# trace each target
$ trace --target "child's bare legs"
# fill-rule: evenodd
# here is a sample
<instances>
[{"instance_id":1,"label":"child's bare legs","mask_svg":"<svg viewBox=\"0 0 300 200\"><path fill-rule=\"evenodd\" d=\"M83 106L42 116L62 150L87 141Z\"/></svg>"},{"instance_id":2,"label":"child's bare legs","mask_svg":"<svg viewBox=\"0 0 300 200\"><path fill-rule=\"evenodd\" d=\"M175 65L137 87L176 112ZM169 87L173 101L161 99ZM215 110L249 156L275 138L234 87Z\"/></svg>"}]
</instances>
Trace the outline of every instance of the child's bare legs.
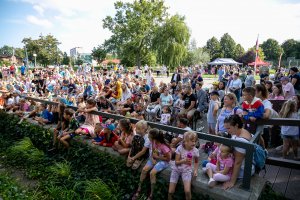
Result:
<instances>
[{"instance_id":1,"label":"child's bare legs","mask_svg":"<svg viewBox=\"0 0 300 200\"><path fill-rule=\"evenodd\" d=\"M169 186L168 195L168 200L173 200L173 195L175 192L176 187L177 183L174 183L170 182Z\"/></svg>"},{"instance_id":2,"label":"child's bare legs","mask_svg":"<svg viewBox=\"0 0 300 200\"><path fill-rule=\"evenodd\" d=\"M121 155L125 155L129 153L130 149L128 148L121 148L123 149L119 149L118 151Z\"/></svg>"},{"instance_id":3,"label":"child's bare legs","mask_svg":"<svg viewBox=\"0 0 300 200\"><path fill-rule=\"evenodd\" d=\"M146 165L145 165L142 170L140 177L140 180L137 191L136 192L132 199L133 200L139 199L138 198L138 197L140 193L142 188L142 184L143 182L146 178L147 174L152 168L152 166Z\"/></svg>"},{"instance_id":4,"label":"child's bare legs","mask_svg":"<svg viewBox=\"0 0 300 200\"><path fill-rule=\"evenodd\" d=\"M191 181L183 181L184 186L185 196L186 200L191 200Z\"/></svg>"},{"instance_id":5,"label":"child's bare legs","mask_svg":"<svg viewBox=\"0 0 300 200\"><path fill-rule=\"evenodd\" d=\"M155 185L156 183L156 178L157 170L154 168L153 168L150 173L151 190L150 194L148 199L152 199Z\"/></svg>"},{"instance_id":6,"label":"child's bare legs","mask_svg":"<svg viewBox=\"0 0 300 200\"><path fill-rule=\"evenodd\" d=\"M290 139L284 138L283 141L283 158L286 158L287 156L288 150L289 152L290 143Z\"/></svg>"},{"instance_id":7,"label":"child's bare legs","mask_svg":"<svg viewBox=\"0 0 300 200\"><path fill-rule=\"evenodd\" d=\"M53 146L57 145L56 144L59 131L56 129L54 129L53 134Z\"/></svg>"},{"instance_id":8,"label":"child's bare legs","mask_svg":"<svg viewBox=\"0 0 300 200\"><path fill-rule=\"evenodd\" d=\"M70 147L68 140L72 137L70 135L66 135L60 138L60 142L64 145L65 148L69 148L69 145Z\"/></svg>"},{"instance_id":9,"label":"child's bare legs","mask_svg":"<svg viewBox=\"0 0 300 200\"><path fill-rule=\"evenodd\" d=\"M207 170L206 168L206 172L209 178L213 178L213 173L212 169L206 166Z\"/></svg>"},{"instance_id":10,"label":"child's bare legs","mask_svg":"<svg viewBox=\"0 0 300 200\"><path fill-rule=\"evenodd\" d=\"M119 141L116 141L112 147L114 149L112 150L119 151L120 148L121 150L121 144L120 146Z\"/></svg>"},{"instance_id":11,"label":"child's bare legs","mask_svg":"<svg viewBox=\"0 0 300 200\"><path fill-rule=\"evenodd\" d=\"M299 159L298 156L298 140L293 139L292 142L291 140L294 155L294 159Z\"/></svg>"}]
</instances>

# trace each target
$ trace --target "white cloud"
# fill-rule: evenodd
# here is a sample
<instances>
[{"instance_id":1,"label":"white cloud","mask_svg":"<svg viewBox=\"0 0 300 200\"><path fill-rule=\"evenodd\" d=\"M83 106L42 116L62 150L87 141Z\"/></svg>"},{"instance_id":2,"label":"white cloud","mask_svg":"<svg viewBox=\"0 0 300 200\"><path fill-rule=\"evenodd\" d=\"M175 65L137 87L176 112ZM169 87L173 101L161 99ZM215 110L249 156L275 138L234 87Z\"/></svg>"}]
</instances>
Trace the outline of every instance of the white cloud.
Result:
<instances>
[{"instance_id":1,"label":"white cloud","mask_svg":"<svg viewBox=\"0 0 300 200\"><path fill-rule=\"evenodd\" d=\"M35 5L33 6L34 10L36 10L42 17L44 13L44 9L39 5Z\"/></svg>"},{"instance_id":2,"label":"white cloud","mask_svg":"<svg viewBox=\"0 0 300 200\"><path fill-rule=\"evenodd\" d=\"M165 0L171 14L177 13L186 17L186 21L192 33L191 37L196 39L198 46L203 46L209 38L215 36L219 39L223 34L228 32L236 42L241 44L246 49L255 45L257 34L261 34L259 40L260 44L268 38L273 38L281 43L285 40L291 38L300 40L300 23L299 16L300 4L298 0L249 0L245 1L235 0ZM62 43L61 47L64 52L75 46L83 46L85 51L90 51L93 47L98 45L108 38L110 34L108 30L103 30L102 25L102 20L108 15L115 15L114 4L115 0L20 0L34 6L38 5L47 12L42 12L48 19L41 19L33 16L27 17L27 21L31 21L31 23L49 28L53 27L50 32L59 39Z\"/></svg>"},{"instance_id":3,"label":"white cloud","mask_svg":"<svg viewBox=\"0 0 300 200\"><path fill-rule=\"evenodd\" d=\"M36 17L32 15L28 15L26 18L27 21L32 24L44 27L45 28L51 28L53 24L48 20L46 19L41 19Z\"/></svg>"}]
</instances>

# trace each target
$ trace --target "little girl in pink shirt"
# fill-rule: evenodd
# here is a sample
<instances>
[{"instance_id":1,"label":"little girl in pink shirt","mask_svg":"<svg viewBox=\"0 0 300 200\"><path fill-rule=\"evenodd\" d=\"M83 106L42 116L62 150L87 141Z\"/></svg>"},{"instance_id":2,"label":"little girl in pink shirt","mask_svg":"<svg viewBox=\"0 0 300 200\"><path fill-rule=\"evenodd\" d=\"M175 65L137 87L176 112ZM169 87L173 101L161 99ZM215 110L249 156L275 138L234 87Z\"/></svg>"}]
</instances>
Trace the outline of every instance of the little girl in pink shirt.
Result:
<instances>
[{"instance_id":1,"label":"little girl in pink shirt","mask_svg":"<svg viewBox=\"0 0 300 200\"><path fill-rule=\"evenodd\" d=\"M209 179L208 183L209 187L214 187L216 184L216 182L225 182L230 180L232 173L233 166L234 162L232 152L232 148L229 147L222 144L221 144L219 153L217 156L217 161L216 165L215 165L211 163L207 163L206 168L206 172L209 177Z\"/></svg>"}]
</instances>

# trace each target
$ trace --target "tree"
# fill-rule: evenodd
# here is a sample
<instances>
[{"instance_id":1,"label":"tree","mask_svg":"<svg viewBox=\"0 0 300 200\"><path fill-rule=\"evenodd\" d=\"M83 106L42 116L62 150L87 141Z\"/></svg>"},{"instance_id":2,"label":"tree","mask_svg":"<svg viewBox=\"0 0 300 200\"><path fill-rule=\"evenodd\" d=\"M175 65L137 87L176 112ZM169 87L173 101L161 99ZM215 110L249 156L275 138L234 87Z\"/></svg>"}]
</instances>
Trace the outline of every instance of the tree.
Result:
<instances>
[{"instance_id":1,"label":"tree","mask_svg":"<svg viewBox=\"0 0 300 200\"><path fill-rule=\"evenodd\" d=\"M255 51L250 49L251 50L249 50L237 59L237 61L243 63L244 65L248 65L247 64L255 61Z\"/></svg>"},{"instance_id":2,"label":"tree","mask_svg":"<svg viewBox=\"0 0 300 200\"><path fill-rule=\"evenodd\" d=\"M215 60L214 59L223 57L223 53L222 53L220 44L217 38L213 37L212 38L208 40L205 47L204 47L206 51L210 54L211 60Z\"/></svg>"},{"instance_id":3,"label":"tree","mask_svg":"<svg viewBox=\"0 0 300 200\"><path fill-rule=\"evenodd\" d=\"M223 52L223 56L226 58L234 58L235 56L235 52L236 44L232 37L227 33L226 33L221 37L220 41L221 51Z\"/></svg>"},{"instance_id":4,"label":"tree","mask_svg":"<svg viewBox=\"0 0 300 200\"><path fill-rule=\"evenodd\" d=\"M265 58L265 55L262 48L260 47L259 46L258 53L258 57L262 60L266 59ZM253 51L254 52L254 56L256 53L256 46L254 46L247 51ZM252 62L255 61L255 56L254 57L254 58Z\"/></svg>"},{"instance_id":5,"label":"tree","mask_svg":"<svg viewBox=\"0 0 300 200\"><path fill-rule=\"evenodd\" d=\"M103 28L107 28L112 32L112 36L107 40L106 40L104 44L107 49L110 53L114 52L118 54L122 59L130 61L135 63L139 66L146 61L144 60L150 52L151 54L152 41L156 31L161 23L162 24L166 15L166 8L163 0L142 0L138 1L136 0L132 3L124 3L119 1L114 4L115 5L116 13L114 17L108 16L103 20Z\"/></svg>"},{"instance_id":6,"label":"tree","mask_svg":"<svg viewBox=\"0 0 300 200\"><path fill-rule=\"evenodd\" d=\"M25 38L21 41L23 42L27 50L28 58L30 61L34 61L34 57L33 54L37 54L36 58L37 62L43 65L55 64L59 64L61 61L62 56L62 52L59 50L58 46L60 43L55 37L50 34L46 36L40 35L38 39L34 40L31 38Z\"/></svg>"},{"instance_id":7,"label":"tree","mask_svg":"<svg viewBox=\"0 0 300 200\"><path fill-rule=\"evenodd\" d=\"M84 62L82 59L78 58L75 63L77 65L82 65Z\"/></svg>"},{"instance_id":8,"label":"tree","mask_svg":"<svg viewBox=\"0 0 300 200\"><path fill-rule=\"evenodd\" d=\"M102 46L98 46L97 48L94 47L92 51L92 54L91 54L94 60L95 59L98 63L99 64L103 62L101 61L104 61L106 59L107 53L106 49Z\"/></svg>"},{"instance_id":9,"label":"tree","mask_svg":"<svg viewBox=\"0 0 300 200\"><path fill-rule=\"evenodd\" d=\"M69 65L70 63L70 59L66 52L64 52L62 62L63 65Z\"/></svg>"},{"instance_id":10,"label":"tree","mask_svg":"<svg viewBox=\"0 0 300 200\"><path fill-rule=\"evenodd\" d=\"M237 44L235 48L234 55L234 57L233 58L237 60L239 58L244 54L245 54L245 51L243 47L239 44Z\"/></svg>"},{"instance_id":11,"label":"tree","mask_svg":"<svg viewBox=\"0 0 300 200\"><path fill-rule=\"evenodd\" d=\"M17 57L24 58L24 56L25 54L23 49L21 48L17 48L11 47L7 45L4 45L4 46L0 48L0 54L12 56L14 52L15 57L16 56Z\"/></svg>"},{"instance_id":12,"label":"tree","mask_svg":"<svg viewBox=\"0 0 300 200\"><path fill-rule=\"evenodd\" d=\"M297 41L293 39L289 39L284 42L283 43L281 46L283 50L283 54L282 59L285 59L289 57L297 57L297 54L300 54L300 52L297 52L297 44L298 46L300 42Z\"/></svg>"},{"instance_id":13,"label":"tree","mask_svg":"<svg viewBox=\"0 0 300 200\"><path fill-rule=\"evenodd\" d=\"M203 48L197 48L193 50L191 50L189 51L183 63L185 65L189 65L202 64L206 63L210 61L210 56L208 52Z\"/></svg>"},{"instance_id":14,"label":"tree","mask_svg":"<svg viewBox=\"0 0 300 200\"><path fill-rule=\"evenodd\" d=\"M281 53L283 53L283 50L277 41L273 39L268 39L266 42L265 40L261 46L265 55L267 60L274 61L278 61L279 58Z\"/></svg>"},{"instance_id":15,"label":"tree","mask_svg":"<svg viewBox=\"0 0 300 200\"><path fill-rule=\"evenodd\" d=\"M181 64L187 55L188 49L188 44L190 36L190 33L188 28L184 21L184 17L178 15L174 15L173 17L167 18L164 24L157 29L156 36L153 41L153 46L157 53L158 62L161 64L164 64L173 68Z\"/></svg>"}]
</instances>

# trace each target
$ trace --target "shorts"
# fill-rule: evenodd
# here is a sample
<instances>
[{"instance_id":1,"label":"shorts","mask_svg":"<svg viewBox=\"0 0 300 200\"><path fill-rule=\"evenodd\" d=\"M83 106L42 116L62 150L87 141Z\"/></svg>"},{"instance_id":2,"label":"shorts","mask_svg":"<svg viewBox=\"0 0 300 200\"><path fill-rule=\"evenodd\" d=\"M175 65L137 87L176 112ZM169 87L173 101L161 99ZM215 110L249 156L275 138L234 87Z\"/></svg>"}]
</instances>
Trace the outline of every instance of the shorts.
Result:
<instances>
[{"instance_id":1,"label":"shorts","mask_svg":"<svg viewBox=\"0 0 300 200\"><path fill-rule=\"evenodd\" d=\"M298 140L299 139L299 135L281 135L281 138L284 139Z\"/></svg>"},{"instance_id":2,"label":"shorts","mask_svg":"<svg viewBox=\"0 0 300 200\"><path fill-rule=\"evenodd\" d=\"M177 183L179 179L180 175L181 175L183 183L184 182L193 180L192 179L192 172L188 170L183 172L175 169L173 170L172 170L170 178L170 183Z\"/></svg>"},{"instance_id":3,"label":"shorts","mask_svg":"<svg viewBox=\"0 0 300 200\"><path fill-rule=\"evenodd\" d=\"M158 172L159 172L165 169L169 166L169 163L164 161L158 161L154 166L151 159L148 159L147 164L146 162L146 166L150 166L148 167L153 168Z\"/></svg>"},{"instance_id":4,"label":"shorts","mask_svg":"<svg viewBox=\"0 0 300 200\"><path fill-rule=\"evenodd\" d=\"M214 130L215 130L216 126L216 123L208 123L208 128Z\"/></svg>"},{"instance_id":5,"label":"shorts","mask_svg":"<svg viewBox=\"0 0 300 200\"><path fill-rule=\"evenodd\" d=\"M74 133L70 133L72 134L69 134L71 139L75 137L77 135Z\"/></svg>"}]
</instances>

